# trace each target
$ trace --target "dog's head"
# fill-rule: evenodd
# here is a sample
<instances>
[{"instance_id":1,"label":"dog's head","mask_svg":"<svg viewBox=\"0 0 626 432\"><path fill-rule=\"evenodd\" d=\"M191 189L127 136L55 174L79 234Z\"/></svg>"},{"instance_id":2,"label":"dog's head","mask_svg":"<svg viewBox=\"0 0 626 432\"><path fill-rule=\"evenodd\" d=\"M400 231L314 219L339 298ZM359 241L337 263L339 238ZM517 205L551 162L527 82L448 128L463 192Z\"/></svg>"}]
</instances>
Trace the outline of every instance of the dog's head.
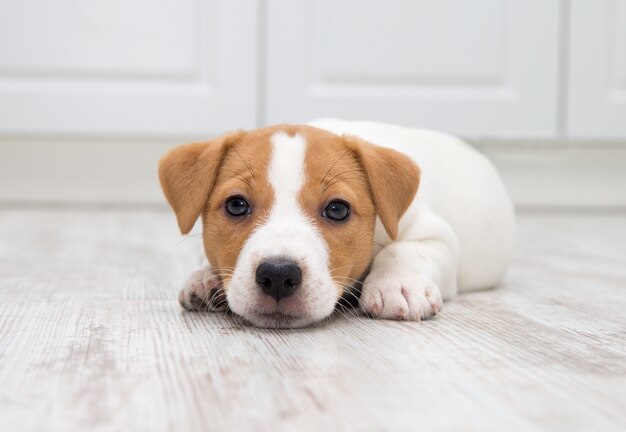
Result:
<instances>
[{"instance_id":1,"label":"dog's head","mask_svg":"<svg viewBox=\"0 0 626 432\"><path fill-rule=\"evenodd\" d=\"M419 169L409 158L393 150L376 146L353 137L339 136L313 127L298 125L281 125L248 132L233 133L211 141L180 146L167 153L160 162L159 173L165 196L175 212L181 232L185 234L191 230L198 217L202 215L204 248L212 268L221 276L230 309L255 325L267 327L299 327L318 321L330 315L345 289L366 272L372 256L374 229L377 215L390 238L397 238L399 220L413 199L419 183Z\"/></svg>"}]
</instances>

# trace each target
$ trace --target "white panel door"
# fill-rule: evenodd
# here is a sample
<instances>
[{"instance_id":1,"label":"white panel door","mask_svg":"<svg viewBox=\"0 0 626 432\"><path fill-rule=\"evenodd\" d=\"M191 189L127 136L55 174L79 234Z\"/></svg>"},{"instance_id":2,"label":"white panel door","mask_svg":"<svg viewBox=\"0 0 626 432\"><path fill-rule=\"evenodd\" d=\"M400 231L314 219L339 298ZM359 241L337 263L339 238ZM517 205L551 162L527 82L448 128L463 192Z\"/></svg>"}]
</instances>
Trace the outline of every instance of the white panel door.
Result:
<instances>
[{"instance_id":1,"label":"white panel door","mask_svg":"<svg viewBox=\"0 0 626 432\"><path fill-rule=\"evenodd\" d=\"M441 129L467 136L550 136L557 132L557 81L559 33L559 0L340 0L269 0L267 32L268 49L267 72L268 86L266 119L268 123L304 121L316 117L337 117L374 120Z\"/></svg>"},{"instance_id":2,"label":"white panel door","mask_svg":"<svg viewBox=\"0 0 626 432\"><path fill-rule=\"evenodd\" d=\"M570 72L567 128L570 136L581 137L626 138L626 0L572 0L571 5L570 22Z\"/></svg>"},{"instance_id":3,"label":"white panel door","mask_svg":"<svg viewBox=\"0 0 626 432\"><path fill-rule=\"evenodd\" d=\"M195 135L254 125L256 120L256 2L251 0L65 0L1 0L0 5L0 134L31 133L157 135Z\"/></svg>"}]
</instances>

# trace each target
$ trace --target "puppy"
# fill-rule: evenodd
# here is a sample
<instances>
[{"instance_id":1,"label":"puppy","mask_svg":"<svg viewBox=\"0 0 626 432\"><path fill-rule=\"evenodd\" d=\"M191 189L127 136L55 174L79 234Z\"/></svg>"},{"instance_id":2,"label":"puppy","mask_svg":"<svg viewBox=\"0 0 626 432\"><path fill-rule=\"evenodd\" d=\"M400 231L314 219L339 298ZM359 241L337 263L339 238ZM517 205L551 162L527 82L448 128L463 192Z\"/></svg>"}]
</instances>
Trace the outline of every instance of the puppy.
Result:
<instances>
[{"instance_id":1,"label":"puppy","mask_svg":"<svg viewBox=\"0 0 626 432\"><path fill-rule=\"evenodd\" d=\"M235 132L210 141L180 146L167 153L159 162L159 176L164 193L176 216L181 233L188 234L198 217L202 217L204 249L210 265L193 273L182 289L179 300L188 310L230 310L255 325L265 327L302 327L329 317L341 297L357 297L360 310L376 318L419 321L437 315L444 303L459 293L495 286L502 278L513 250L514 216L512 204L494 167L482 155L457 138L440 133L376 123L321 120L305 125L279 125L247 132Z\"/></svg>"}]
</instances>

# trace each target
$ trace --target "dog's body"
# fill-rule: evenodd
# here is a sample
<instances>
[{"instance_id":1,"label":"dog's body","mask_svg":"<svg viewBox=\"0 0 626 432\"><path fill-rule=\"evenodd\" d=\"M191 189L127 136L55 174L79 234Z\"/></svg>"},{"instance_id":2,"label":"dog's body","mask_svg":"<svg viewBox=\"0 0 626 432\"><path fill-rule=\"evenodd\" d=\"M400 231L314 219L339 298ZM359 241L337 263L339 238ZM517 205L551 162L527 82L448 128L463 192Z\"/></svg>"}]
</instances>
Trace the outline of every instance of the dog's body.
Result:
<instances>
[{"instance_id":1,"label":"dog's body","mask_svg":"<svg viewBox=\"0 0 626 432\"><path fill-rule=\"evenodd\" d=\"M514 231L514 216L512 204L495 168L484 156L456 137L428 130L412 129L371 122L354 122L331 120L318 120L310 125L338 134L353 135L380 146L392 148L409 156L419 166L421 173L419 190L400 222L399 239L395 242L391 241L380 224L376 227L375 237L377 241L397 251L394 255L412 260L417 258L414 250L403 250L402 241L413 241L421 244L438 243L444 248L446 257L441 255L439 283L444 299L451 299L459 292L477 290L495 286L501 279L507 267L513 249Z\"/></svg>"},{"instance_id":2,"label":"dog's body","mask_svg":"<svg viewBox=\"0 0 626 432\"><path fill-rule=\"evenodd\" d=\"M297 327L315 322L331 314L338 299L361 284L360 309L379 318L419 320L436 314L442 308L442 299L452 299L456 293L492 287L502 278L511 255L514 235L514 217L511 202L495 169L486 158L460 140L444 134L375 123L319 120L307 126L283 125L224 138L220 143L198 143L171 152L161 161L160 172L164 192L177 214L181 231L187 233L200 213L204 222L205 249L211 265L193 274L181 292L180 302L189 309L220 309L226 306L256 325L275 327ZM216 177L206 186L198 187L203 175Z\"/></svg>"}]
</instances>

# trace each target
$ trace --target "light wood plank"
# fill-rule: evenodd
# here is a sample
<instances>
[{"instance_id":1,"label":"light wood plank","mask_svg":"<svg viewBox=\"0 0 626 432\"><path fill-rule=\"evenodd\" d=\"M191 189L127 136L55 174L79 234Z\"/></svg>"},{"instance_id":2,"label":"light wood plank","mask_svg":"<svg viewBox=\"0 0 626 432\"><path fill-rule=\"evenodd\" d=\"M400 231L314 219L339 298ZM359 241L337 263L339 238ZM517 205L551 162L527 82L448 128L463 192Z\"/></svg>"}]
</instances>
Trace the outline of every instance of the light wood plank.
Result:
<instances>
[{"instance_id":1,"label":"light wood plank","mask_svg":"<svg viewBox=\"0 0 626 432\"><path fill-rule=\"evenodd\" d=\"M180 241L172 215L166 212L150 210L4 208L0 208L0 431L83 430L269 430L622 430L626 429L626 220L623 215L593 216L527 214L520 217L518 250L505 284L498 290L467 295L447 304L438 319L420 323L389 322L337 315L315 328L285 331L249 328L230 316L182 312L176 301L177 286L198 263L199 236Z\"/></svg>"}]
</instances>

